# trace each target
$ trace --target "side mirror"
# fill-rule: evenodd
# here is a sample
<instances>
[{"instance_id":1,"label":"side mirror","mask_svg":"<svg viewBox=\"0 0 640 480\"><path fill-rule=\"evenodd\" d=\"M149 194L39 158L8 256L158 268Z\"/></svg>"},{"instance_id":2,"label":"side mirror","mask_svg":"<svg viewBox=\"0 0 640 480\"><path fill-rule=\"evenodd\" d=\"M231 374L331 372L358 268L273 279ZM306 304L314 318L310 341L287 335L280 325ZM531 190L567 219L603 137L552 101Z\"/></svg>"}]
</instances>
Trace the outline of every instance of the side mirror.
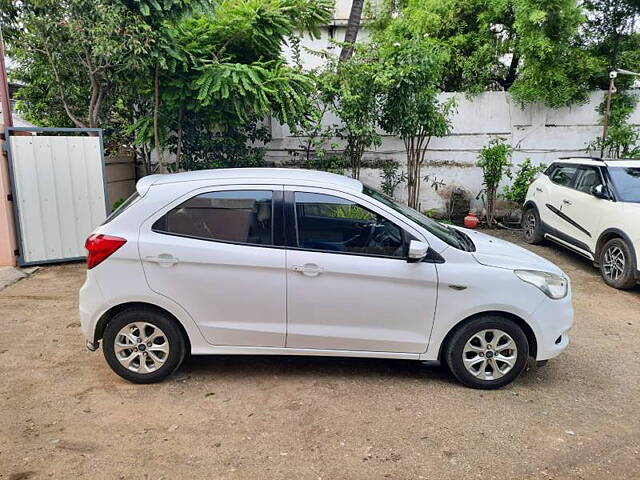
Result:
<instances>
[{"instance_id":1,"label":"side mirror","mask_svg":"<svg viewBox=\"0 0 640 480\"><path fill-rule=\"evenodd\" d=\"M592 195L600 199L608 199L609 197L608 192L605 186L601 184L594 186L591 189L591 191Z\"/></svg>"},{"instance_id":2,"label":"side mirror","mask_svg":"<svg viewBox=\"0 0 640 480\"><path fill-rule=\"evenodd\" d=\"M427 243L415 240L411 240L409 245L409 249L407 257L407 262L412 263L419 262L423 260L427 255L429 249L429 245Z\"/></svg>"}]
</instances>

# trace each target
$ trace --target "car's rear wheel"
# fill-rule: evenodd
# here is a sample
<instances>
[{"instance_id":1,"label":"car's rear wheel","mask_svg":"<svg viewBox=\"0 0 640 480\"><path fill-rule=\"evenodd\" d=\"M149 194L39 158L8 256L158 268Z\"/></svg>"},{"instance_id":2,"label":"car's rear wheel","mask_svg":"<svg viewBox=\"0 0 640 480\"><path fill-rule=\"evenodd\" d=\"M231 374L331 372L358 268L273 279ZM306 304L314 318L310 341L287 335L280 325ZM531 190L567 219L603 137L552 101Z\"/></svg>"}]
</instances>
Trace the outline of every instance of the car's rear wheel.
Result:
<instances>
[{"instance_id":1,"label":"car's rear wheel","mask_svg":"<svg viewBox=\"0 0 640 480\"><path fill-rule=\"evenodd\" d=\"M530 244L539 244L544 238L544 232L543 232L540 218L536 208L532 207L528 207L523 214L521 223L524 241Z\"/></svg>"},{"instance_id":2,"label":"car's rear wheel","mask_svg":"<svg viewBox=\"0 0 640 480\"><path fill-rule=\"evenodd\" d=\"M115 373L128 380L137 383L152 383L160 381L175 371L183 361L186 348L183 336L175 321L167 315L155 310L143 308L131 308L123 311L115 315L105 327L103 342L103 351L106 360Z\"/></svg>"},{"instance_id":3,"label":"car's rear wheel","mask_svg":"<svg viewBox=\"0 0 640 480\"><path fill-rule=\"evenodd\" d=\"M511 382L522 372L526 365L529 353L529 346L526 336L521 328L511 320L498 316L488 315L483 317L477 318L458 329L448 343L445 355L446 361L451 371L459 381L468 387L482 389L494 389L499 388Z\"/></svg>"},{"instance_id":4,"label":"car's rear wheel","mask_svg":"<svg viewBox=\"0 0 640 480\"><path fill-rule=\"evenodd\" d=\"M629 246L622 238L615 238L608 241L601 250L599 262L601 274L605 282L612 287L619 289L628 289L633 287L636 283L635 272L636 274L636 265Z\"/></svg>"}]
</instances>

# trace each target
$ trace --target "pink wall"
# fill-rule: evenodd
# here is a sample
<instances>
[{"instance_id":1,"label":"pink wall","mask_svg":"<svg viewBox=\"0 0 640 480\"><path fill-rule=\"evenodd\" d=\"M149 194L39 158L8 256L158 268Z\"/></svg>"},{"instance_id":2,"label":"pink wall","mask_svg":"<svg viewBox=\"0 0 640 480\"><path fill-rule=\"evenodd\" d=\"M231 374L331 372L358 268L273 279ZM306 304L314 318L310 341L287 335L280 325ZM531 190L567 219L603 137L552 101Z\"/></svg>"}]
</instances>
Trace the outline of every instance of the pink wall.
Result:
<instances>
[{"instance_id":1,"label":"pink wall","mask_svg":"<svg viewBox=\"0 0 640 480\"><path fill-rule=\"evenodd\" d=\"M7 196L11 192L8 171L8 160L4 153L0 154L0 266L13 266L17 263L14 251L17 247L15 233L15 229L12 203L8 201ZM0 152L3 152L3 141L0 138ZM5 129L0 123L0 132Z\"/></svg>"}]
</instances>

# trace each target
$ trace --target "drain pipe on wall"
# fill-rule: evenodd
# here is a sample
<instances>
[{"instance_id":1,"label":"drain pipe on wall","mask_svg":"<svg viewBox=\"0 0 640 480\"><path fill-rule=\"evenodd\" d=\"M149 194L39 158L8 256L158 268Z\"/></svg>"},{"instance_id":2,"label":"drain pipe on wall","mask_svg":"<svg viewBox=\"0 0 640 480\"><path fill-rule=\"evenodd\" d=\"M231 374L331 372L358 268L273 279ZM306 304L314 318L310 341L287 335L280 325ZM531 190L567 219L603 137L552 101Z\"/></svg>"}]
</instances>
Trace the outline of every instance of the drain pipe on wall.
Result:
<instances>
[{"instance_id":1,"label":"drain pipe on wall","mask_svg":"<svg viewBox=\"0 0 640 480\"><path fill-rule=\"evenodd\" d=\"M16 266L17 247L15 226L12 201L11 188L9 179L8 164L8 157L4 147L4 142L9 140L5 135L5 129L12 126L12 118L7 75L5 63L3 38L1 28L0 31L0 97L2 112L2 123L0 126L0 266Z\"/></svg>"}]
</instances>

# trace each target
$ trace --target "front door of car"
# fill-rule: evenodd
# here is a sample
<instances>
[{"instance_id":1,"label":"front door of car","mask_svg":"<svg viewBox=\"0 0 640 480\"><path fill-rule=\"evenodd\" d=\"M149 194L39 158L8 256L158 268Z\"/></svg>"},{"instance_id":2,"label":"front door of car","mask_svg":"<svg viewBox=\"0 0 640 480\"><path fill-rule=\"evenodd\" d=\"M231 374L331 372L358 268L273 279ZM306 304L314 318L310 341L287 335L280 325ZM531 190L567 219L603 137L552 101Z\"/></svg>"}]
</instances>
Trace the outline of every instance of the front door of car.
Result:
<instances>
[{"instance_id":1,"label":"front door of car","mask_svg":"<svg viewBox=\"0 0 640 480\"><path fill-rule=\"evenodd\" d=\"M592 191L593 187L604 184L602 176L597 167L584 165L579 168L572 188L564 189L561 196L563 220L567 223L567 234L583 245L577 245L584 249L594 251L598 235L603 209L603 202L608 202L609 200L600 199L593 195Z\"/></svg>"},{"instance_id":2,"label":"front door of car","mask_svg":"<svg viewBox=\"0 0 640 480\"><path fill-rule=\"evenodd\" d=\"M287 347L305 349L421 353L426 349L435 311L437 288L436 265L424 262L408 263L406 259L408 242L415 237L395 219L391 221L379 207L347 194L322 189L300 188L285 192L285 201L288 249L287 254Z\"/></svg>"},{"instance_id":3,"label":"front door of car","mask_svg":"<svg viewBox=\"0 0 640 480\"><path fill-rule=\"evenodd\" d=\"M578 165L572 164L559 163L549 174L549 191L544 205L539 206L541 218L544 223L563 234L568 234L568 227L567 223L563 218L562 210L565 205L562 200L567 193L573 186L579 167Z\"/></svg>"},{"instance_id":4,"label":"front door of car","mask_svg":"<svg viewBox=\"0 0 640 480\"><path fill-rule=\"evenodd\" d=\"M282 224L282 187L246 186L204 189L186 195L147 220L141 227L139 239L140 254L148 284L152 290L177 302L193 317L208 342L216 345L285 347L286 291L285 249L273 246L281 242L278 233Z\"/></svg>"}]
</instances>

